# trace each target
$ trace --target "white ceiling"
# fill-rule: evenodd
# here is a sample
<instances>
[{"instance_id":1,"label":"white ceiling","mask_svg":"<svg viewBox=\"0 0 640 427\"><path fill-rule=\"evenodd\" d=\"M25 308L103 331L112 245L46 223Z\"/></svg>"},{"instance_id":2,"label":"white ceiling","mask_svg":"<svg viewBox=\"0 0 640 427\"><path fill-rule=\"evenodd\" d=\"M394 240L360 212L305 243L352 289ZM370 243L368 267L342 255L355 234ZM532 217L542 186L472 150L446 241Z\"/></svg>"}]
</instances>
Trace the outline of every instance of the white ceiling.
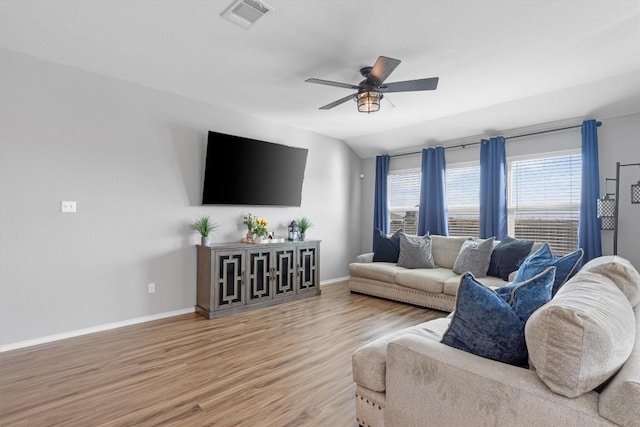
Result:
<instances>
[{"instance_id":1,"label":"white ceiling","mask_svg":"<svg viewBox=\"0 0 640 427\"><path fill-rule=\"evenodd\" d=\"M458 0L266 0L273 9L248 31L220 17L233 0L0 0L0 47L262 117L345 140L362 158L386 152L400 152L418 146L576 118L603 118L640 112L640 0L502 0L480 1ZM310 77L355 84L362 80L358 69L372 65L380 54L403 61L386 82L439 76L438 90L389 94L380 111L370 115L358 113L354 102L347 102L331 110L318 110L321 106L348 95L350 90L304 82Z\"/></svg>"}]
</instances>

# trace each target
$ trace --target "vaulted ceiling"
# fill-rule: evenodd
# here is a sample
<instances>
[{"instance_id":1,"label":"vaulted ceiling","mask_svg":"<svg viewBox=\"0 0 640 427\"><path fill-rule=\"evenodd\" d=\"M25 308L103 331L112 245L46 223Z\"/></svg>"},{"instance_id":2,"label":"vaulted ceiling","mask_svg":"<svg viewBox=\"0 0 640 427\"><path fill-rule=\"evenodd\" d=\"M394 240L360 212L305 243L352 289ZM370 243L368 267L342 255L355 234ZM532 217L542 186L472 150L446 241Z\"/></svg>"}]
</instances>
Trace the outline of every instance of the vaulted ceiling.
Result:
<instances>
[{"instance_id":1,"label":"vaulted ceiling","mask_svg":"<svg viewBox=\"0 0 640 427\"><path fill-rule=\"evenodd\" d=\"M4 0L0 2L0 47L265 118L345 140L362 158L385 152L399 152L417 146L575 118L602 118L640 112L640 2L636 0L560 0L554 1L512 0L471 1L401 0L265 0L271 10L247 30L220 17L234 1L230 0ZM402 60L386 82L439 76L438 90L387 94L378 113L360 114L351 100L330 110L318 110L322 106L350 94L350 89L305 83L309 77L354 84L363 79L358 69L372 65L380 55Z\"/></svg>"}]
</instances>

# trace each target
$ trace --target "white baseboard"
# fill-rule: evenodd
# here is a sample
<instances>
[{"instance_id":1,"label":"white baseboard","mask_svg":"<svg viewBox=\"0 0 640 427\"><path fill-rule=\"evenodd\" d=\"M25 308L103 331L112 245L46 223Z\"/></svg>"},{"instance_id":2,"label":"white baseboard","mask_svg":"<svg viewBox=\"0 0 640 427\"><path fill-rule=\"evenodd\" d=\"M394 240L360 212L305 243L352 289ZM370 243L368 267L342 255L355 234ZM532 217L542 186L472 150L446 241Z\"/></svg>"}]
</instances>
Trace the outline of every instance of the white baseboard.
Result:
<instances>
[{"instance_id":1,"label":"white baseboard","mask_svg":"<svg viewBox=\"0 0 640 427\"><path fill-rule=\"evenodd\" d=\"M147 322L194 312L195 308L189 308L168 312L116 322L89 328L38 338L0 346L0 353L8 351L37 345L79 336L141 323ZM321 287L349 280L349 276L348 276L321 281Z\"/></svg>"},{"instance_id":2,"label":"white baseboard","mask_svg":"<svg viewBox=\"0 0 640 427\"><path fill-rule=\"evenodd\" d=\"M184 309L126 320L74 331L44 337L5 345L0 346L0 353L8 351L60 340L107 330L114 329L122 327L161 319L195 312L195 307Z\"/></svg>"},{"instance_id":3,"label":"white baseboard","mask_svg":"<svg viewBox=\"0 0 640 427\"><path fill-rule=\"evenodd\" d=\"M332 284L345 281L349 279L349 276L343 276L345 277L336 278L323 281L319 282L321 287Z\"/></svg>"}]
</instances>

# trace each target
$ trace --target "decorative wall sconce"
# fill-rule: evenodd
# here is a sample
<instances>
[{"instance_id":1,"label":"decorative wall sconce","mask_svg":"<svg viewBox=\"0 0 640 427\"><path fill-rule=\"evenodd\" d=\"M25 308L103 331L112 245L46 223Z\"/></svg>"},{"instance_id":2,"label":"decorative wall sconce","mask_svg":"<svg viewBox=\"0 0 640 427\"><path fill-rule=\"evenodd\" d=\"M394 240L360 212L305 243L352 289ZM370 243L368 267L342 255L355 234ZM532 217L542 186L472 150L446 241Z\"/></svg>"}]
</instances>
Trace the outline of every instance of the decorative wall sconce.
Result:
<instances>
[{"instance_id":1,"label":"decorative wall sconce","mask_svg":"<svg viewBox=\"0 0 640 427\"><path fill-rule=\"evenodd\" d=\"M616 162L616 179L605 178L605 196L597 200L597 215L601 220L601 230L614 230L613 243L613 254L617 255L618 228L620 183L620 167L635 166L640 167L640 163L621 164L620 162ZM640 204L640 179L637 184L631 184L631 204ZM615 181L616 185L615 194L611 193L607 193L606 185L608 181ZM614 198L608 197L614 195Z\"/></svg>"}]
</instances>

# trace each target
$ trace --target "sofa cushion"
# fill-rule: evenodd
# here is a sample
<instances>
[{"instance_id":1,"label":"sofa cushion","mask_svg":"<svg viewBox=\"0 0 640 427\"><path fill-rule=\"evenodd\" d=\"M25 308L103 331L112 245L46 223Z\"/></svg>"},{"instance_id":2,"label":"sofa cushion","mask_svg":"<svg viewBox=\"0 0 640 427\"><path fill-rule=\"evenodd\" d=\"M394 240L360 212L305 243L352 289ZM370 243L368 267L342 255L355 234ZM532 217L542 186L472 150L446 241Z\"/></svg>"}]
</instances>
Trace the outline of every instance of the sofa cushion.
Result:
<instances>
[{"instance_id":1,"label":"sofa cushion","mask_svg":"<svg viewBox=\"0 0 640 427\"><path fill-rule=\"evenodd\" d=\"M393 263L381 262L377 262L373 263L353 263L349 264L349 271L351 276L361 277L363 278L381 281L389 283L395 283L396 279L396 275L399 271L406 270Z\"/></svg>"},{"instance_id":2,"label":"sofa cushion","mask_svg":"<svg viewBox=\"0 0 640 427\"><path fill-rule=\"evenodd\" d=\"M542 381L554 392L570 398L576 397L596 388L612 376L624 363L630 355L636 335L634 313L626 297L612 281L604 276L588 271L577 274L558 291L551 301L534 313L526 324L525 335L530 361Z\"/></svg>"},{"instance_id":3,"label":"sofa cushion","mask_svg":"<svg viewBox=\"0 0 640 427\"><path fill-rule=\"evenodd\" d=\"M381 392L385 392L386 360L386 352L387 344L394 339L406 334L412 334L431 339L435 341L440 341L444 332L447 328L450 320L446 318L439 318L422 323L418 325L390 333L366 344L357 349L352 356L352 374L355 383L372 391Z\"/></svg>"},{"instance_id":4,"label":"sofa cushion","mask_svg":"<svg viewBox=\"0 0 640 427\"><path fill-rule=\"evenodd\" d=\"M432 243L432 248L435 264L440 267L452 269L459 252L462 245L469 237L451 237L447 236L431 235Z\"/></svg>"},{"instance_id":5,"label":"sofa cushion","mask_svg":"<svg viewBox=\"0 0 640 427\"><path fill-rule=\"evenodd\" d=\"M441 268L437 268L433 269L419 269L398 271L396 275L396 283L405 287L433 293L442 293L445 281L452 277L456 277L458 276L449 269Z\"/></svg>"},{"instance_id":6,"label":"sofa cushion","mask_svg":"<svg viewBox=\"0 0 640 427\"><path fill-rule=\"evenodd\" d=\"M580 248L575 251L560 257L556 256L552 251L548 243L545 242L536 252L526 258L522 263L513 280L515 282L521 282L540 273L542 271L551 266L556 266L556 274L552 292L552 296L556 294L559 288L578 271L583 255L583 249Z\"/></svg>"},{"instance_id":7,"label":"sofa cushion","mask_svg":"<svg viewBox=\"0 0 640 427\"><path fill-rule=\"evenodd\" d=\"M491 257L489 267L487 271L487 276L499 277L508 282L509 274L517 270L521 263L530 253L534 242L515 239L509 236L505 236L494 248Z\"/></svg>"},{"instance_id":8,"label":"sofa cushion","mask_svg":"<svg viewBox=\"0 0 640 427\"><path fill-rule=\"evenodd\" d=\"M397 263L400 249L399 237L402 232L402 229L397 230L393 235L389 237L380 230L376 228L373 235L373 250L374 254L373 258L373 262L386 262Z\"/></svg>"},{"instance_id":9,"label":"sofa cushion","mask_svg":"<svg viewBox=\"0 0 640 427\"><path fill-rule=\"evenodd\" d=\"M453 271L458 274L463 274L468 271L475 277L485 277L488 269L493 249L493 245L495 238L492 237L487 239L476 239L470 238L463 243L454 263Z\"/></svg>"},{"instance_id":10,"label":"sofa cushion","mask_svg":"<svg viewBox=\"0 0 640 427\"><path fill-rule=\"evenodd\" d=\"M451 274L455 274L444 281L443 293L447 295L456 296L462 275L458 275L454 273ZM504 281L500 278L490 276L486 276L481 279L483 285L493 288L500 287L507 285L509 283Z\"/></svg>"},{"instance_id":11,"label":"sofa cushion","mask_svg":"<svg viewBox=\"0 0 640 427\"><path fill-rule=\"evenodd\" d=\"M588 271L602 275L610 279L625 295L629 301L632 307L636 307L640 301L640 274L629 261L619 256L603 256L595 258L586 263L580 270Z\"/></svg>"},{"instance_id":12,"label":"sofa cushion","mask_svg":"<svg viewBox=\"0 0 640 427\"><path fill-rule=\"evenodd\" d=\"M625 426L637 425L640 424L640 318L640 306L636 306L634 312L636 323L636 335L634 347L631 355L624 365L602 392L598 400L599 413L604 417L615 423Z\"/></svg>"},{"instance_id":13,"label":"sofa cushion","mask_svg":"<svg viewBox=\"0 0 640 427\"><path fill-rule=\"evenodd\" d=\"M398 261L398 265L402 267L411 269L418 268L426 268L431 269L435 267L435 265L432 253L432 242L429 235L415 238L408 236L404 233L400 233L400 249Z\"/></svg>"},{"instance_id":14,"label":"sofa cushion","mask_svg":"<svg viewBox=\"0 0 640 427\"><path fill-rule=\"evenodd\" d=\"M373 262L373 259L374 253L372 252L368 253L366 253L358 255L356 258L355 262L359 263L370 262L368 263Z\"/></svg>"},{"instance_id":15,"label":"sofa cushion","mask_svg":"<svg viewBox=\"0 0 640 427\"><path fill-rule=\"evenodd\" d=\"M551 290L555 274L555 267L550 267L537 276L513 286L508 303L494 291L480 283L469 273L463 274L458 292L454 314L441 342L455 348L483 357L518 366L524 366L527 362L527 348L524 335L525 323L531 314L551 298Z\"/></svg>"},{"instance_id":16,"label":"sofa cushion","mask_svg":"<svg viewBox=\"0 0 640 427\"><path fill-rule=\"evenodd\" d=\"M531 250L532 251L528 254L531 255L536 252L542 247L545 242L534 242L532 246Z\"/></svg>"}]
</instances>

